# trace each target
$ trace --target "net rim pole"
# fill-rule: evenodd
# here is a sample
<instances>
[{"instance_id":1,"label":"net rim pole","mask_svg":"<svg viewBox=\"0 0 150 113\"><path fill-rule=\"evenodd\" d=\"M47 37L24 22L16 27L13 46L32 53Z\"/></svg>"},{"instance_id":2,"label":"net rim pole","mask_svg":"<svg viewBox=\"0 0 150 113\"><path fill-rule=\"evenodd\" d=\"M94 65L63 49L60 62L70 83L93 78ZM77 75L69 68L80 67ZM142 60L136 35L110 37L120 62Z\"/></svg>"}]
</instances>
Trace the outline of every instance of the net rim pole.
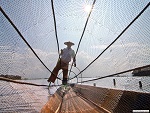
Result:
<instances>
[{"instance_id":1,"label":"net rim pole","mask_svg":"<svg viewBox=\"0 0 150 113\"><path fill-rule=\"evenodd\" d=\"M86 66L81 72L77 74L77 76L84 71L96 61L108 48L117 41L128 28L140 17L145 10L149 7L150 3L150 2L149 2L138 15L134 18L124 30L119 34L115 40L102 51L91 63L88 63L90 64ZM70 79L70 80L75 78L76 76Z\"/></svg>"}]
</instances>

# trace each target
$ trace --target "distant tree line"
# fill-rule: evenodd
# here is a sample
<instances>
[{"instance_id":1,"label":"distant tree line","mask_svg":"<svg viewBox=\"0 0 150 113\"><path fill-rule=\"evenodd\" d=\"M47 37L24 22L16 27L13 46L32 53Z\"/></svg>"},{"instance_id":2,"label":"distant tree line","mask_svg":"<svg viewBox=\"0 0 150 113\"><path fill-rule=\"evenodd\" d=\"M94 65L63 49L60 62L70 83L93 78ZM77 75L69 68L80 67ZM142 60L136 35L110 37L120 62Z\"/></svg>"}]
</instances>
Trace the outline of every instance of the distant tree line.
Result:
<instances>
[{"instance_id":1,"label":"distant tree line","mask_svg":"<svg viewBox=\"0 0 150 113\"><path fill-rule=\"evenodd\" d=\"M0 77L9 78L10 79L17 80L21 80L21 76L17 75L5 75L1 74Z\"/></svg>"}]
</instances>

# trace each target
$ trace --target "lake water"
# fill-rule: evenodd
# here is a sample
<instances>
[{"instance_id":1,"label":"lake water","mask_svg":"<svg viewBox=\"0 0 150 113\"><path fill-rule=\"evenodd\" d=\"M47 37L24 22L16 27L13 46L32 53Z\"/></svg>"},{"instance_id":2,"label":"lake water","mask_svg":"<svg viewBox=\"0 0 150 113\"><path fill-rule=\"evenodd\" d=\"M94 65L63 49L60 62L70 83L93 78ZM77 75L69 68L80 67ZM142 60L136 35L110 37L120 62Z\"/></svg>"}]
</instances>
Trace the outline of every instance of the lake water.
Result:
<instances>
[{"instance_id":1,"label":"lake water","mask_svg":"<svg viewBox=\"0 0 150 113\"><path fill-rule=\"evenodd\" d=\"M131 91L144 92L150 92L150 78L149 76L145 77L147 76L143 77L110 77L101 79L94 81L93 81L82 83L84 85L88 85L92 86L96 85L96 87L110 88L115 89L127 90ZM23 80L23 81L32 83L44 85L48 85L47 79L38 79L36 80ZM78 78L78 82L84 81L92 79L95 79L93 78ZM61 85L62 82L60 80L56 80L55 83L55 85ZM75 79L68 81L71 83L77 83L77 79ZM142 85L142 87L139 87L139 81L141 81ZM115 81L115 86L114 83L114 79ZM55 88L56 89L59 87ZM79 84L81 84L80 82Z\"/></svg>"},{"instance_id":2,"label":"lake water","mask_svg":"<svg viewBox=\"0 0 150 113\"><path fill-rule=\"evenodd\" d=\"M37 86L21 84L17 84L12 82L0 81L0 102L1 100L0 108L0 112L6 112L4 113L13 112L22 112L22 110L35 113L40 112L41 109L49 99L52 96L48 94L48 88L44 86ZM82 83L84 85L89 85L93 86L95 83L95 87L99 87L115 89L127 90L131 91L142 92L150 93L150 77L111 77L107 78L101 79L94 81ZM48 85L47 79L38 79L34 80L20 80L25 82L32 83L42 85ZM51 95L52 94L56 93L55 92L59 87L59 86L55 87L51 87L53 88L50 90ZM78 82L93 79L95 78L78 78ZM74 80L68 81L71 83L77 83L77 79L72 79ZM56 80L55 84L61 84L61 82L60 80ZM142 88L139 87L139 82L140 80L142 84ZM113 80L115 80L116 84L115 86Z\"/></svg>"}]
</instances>

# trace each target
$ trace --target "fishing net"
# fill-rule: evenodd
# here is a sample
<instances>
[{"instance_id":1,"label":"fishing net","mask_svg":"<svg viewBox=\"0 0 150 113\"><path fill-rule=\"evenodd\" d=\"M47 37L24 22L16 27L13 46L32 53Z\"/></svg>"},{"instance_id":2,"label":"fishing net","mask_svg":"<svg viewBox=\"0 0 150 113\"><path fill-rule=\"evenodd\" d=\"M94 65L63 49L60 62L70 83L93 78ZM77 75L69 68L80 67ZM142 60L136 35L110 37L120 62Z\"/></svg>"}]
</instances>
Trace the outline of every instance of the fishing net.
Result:
<instances>
[{"instance_id":1,"label":"fishing net","mask_svg":"<svg viewBox=\"0 0 150 113\"><path fill-rule=\"evenodd\" d=\"M18 0L13 1L11 0L1 0L0 3L0 77L3 77L24 82L34 83L40 85L48 85L47 80L56 64L59 58L59 54L61 49L65 48L64 42L71 41L76 44L72 48L76 54L76 67L72 66L72 62L70 62L68 72L68 78L70 83L86 84L110 88L124 89L133 91L150 92L150 76L149 78L150 73L145 71L150 70L150 13L149 0L127 0L123 1L119 0L61 0L54 1L46 0L42 1L36 0L32 1ZM61 71L59 71L58 78L55 83L56 85L60 85L63 76ZM140 70L144 70L147 76L134 76L134 72L138 72ZM12 84L11 80L8 82L1 81L1 87L3 87L3 83ZM142 88L138 86L142 83Z\"/></svg>"}]
</instances>

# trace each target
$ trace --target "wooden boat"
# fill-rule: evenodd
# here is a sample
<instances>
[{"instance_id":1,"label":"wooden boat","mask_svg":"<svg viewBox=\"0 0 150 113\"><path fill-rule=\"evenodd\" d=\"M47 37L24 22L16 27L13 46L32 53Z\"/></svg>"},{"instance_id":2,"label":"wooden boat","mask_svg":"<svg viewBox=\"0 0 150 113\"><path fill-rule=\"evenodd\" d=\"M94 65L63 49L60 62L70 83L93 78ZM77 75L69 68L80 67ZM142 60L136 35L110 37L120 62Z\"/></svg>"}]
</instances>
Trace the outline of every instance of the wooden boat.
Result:
<instances>
[{"instance_id":1,"label":"wooden boat","mask_svg":"<svg viewBox=\"0 0 150 113\"><path fill-rule=\"evenodd\" d=\"M139 69L135 70L132 72L133 76L150 76L150 67L146 67L148 68Z\"/></svg>"}]
</instances>

